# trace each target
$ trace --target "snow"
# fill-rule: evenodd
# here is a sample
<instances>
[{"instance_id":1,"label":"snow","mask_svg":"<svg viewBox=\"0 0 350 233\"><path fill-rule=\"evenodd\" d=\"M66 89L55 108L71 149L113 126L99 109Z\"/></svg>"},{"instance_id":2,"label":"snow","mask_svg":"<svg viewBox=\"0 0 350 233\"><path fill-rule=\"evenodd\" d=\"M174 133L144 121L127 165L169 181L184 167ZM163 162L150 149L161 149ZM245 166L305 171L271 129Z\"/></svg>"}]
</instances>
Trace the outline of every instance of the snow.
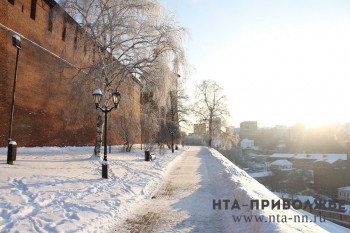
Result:
<instances>
[{"instance_id":1,"label":"snow","mask_svg":"<svg viewBox=\"0 0 350 233\"><path fill-rule=\"evenodd\" d=\"M350 216L350 205L345 205L345 213L343 214L348 215Z\"/></svg>"},{"instance_id":2,"label":"snow","mask_svg":"<svg viewBox=\"0 0 350 233\"><path fill-rule=\"evenodd\" d=\"M245 172L233 164L226 158L218 152L212 149L211 151L220 163L224 165L225 169L222 179L229 179L228 184L225 186L232 189L234 199L241 203L250 203L251 200L278 200L279 198L265 187L259 183ZM329 221L323 223L316 221L316 225L314 222L300 222L289 221L281 223L262 222L264 223L252 222L250 224L250 228L246 229L250 232L328 232L349 232L349 229L337 225ZM248 208L244 211L246 215L252 215L267 216L276 215L285 216L297 216L308 215L312 219L314 219L312 215L305 212L292 209L288 210L278 210L269 208L261 209L252 209Z\"/></svg>"},{"instance_id":3,"label":"snow","mask_svg":"<svg viewBox=\"0 0 350 233\"><path fill-rule=\"evenodd\" d=\"M275 153L271 155L270 158L282 158L289 159L294 157L296 155L294 154L279 153Z\"/></svg>"},{"instance_id":4,"label":"snow","mask_svg":"<svg viewBox=\"0 0 350 233\"><path fill-rule=\"evenodd\" d=\"M318 161L322 161L332 164L335 162L339 160L347 160L347 154L326 154L321 157L323 158L319 158L315 161L317 162Z\"/></svg>"},{"instance_id":5,"label":"snow","mask_svg":"<svg viewBox=\"0 0 350 233\"><path fill-rule=\"evenodd\" d=\"M308 160L321 161L326 162L331 164L339 160L347 160L347 154L295 154L279 153L275 153L268 157L271 157L269 158L289 159L300 160L298 159Z\"/></svg>"},{"instance_id":6,"label":"snow","mask_svg":"<svg viewBox=\"0 0 350 233\"><path fill-rule=\"evenodd\" d=\"M270 171L263 171L261 172L257 172L249 173L250 176L254 178L267 177L272 176L272 172Z\"/></svg>"},{"instance_id":7,"label":"snow","mask_svg":"<svg viewBox=\"0 0 350 233\"><path fill-rule=\"evenodd\" d=\"M272 165L286 167L292 167L293 164L287 160L277 160L273 162L269 165Z\"/></svg>"},{"instance_id":8,"label":"snow","mask_svg":"<svg viewBox=\"0 0 350 233\"><path fill-rule=\"evenodd\" d=\"M197 232L213 232L212 228L221 227L226 232L348 232L349 230L327 221L326 223L264 222L243 222L236 223L232 221L232 214L239 215L256 215L261 216L280 215L297 216L305 213L294 210L251 209L243 206L239 209L228 211L212 210L213 199L236 199L241 204L249 204L251 200L279 200L276 196L246 173L233 164L216 150L199 147L192 147L187 151L176 151L175 155L168 152L163 155L158 155L156 160L149 162L144 161L143 151L137 149L131 153L120 152L120 147L113 147L112 152L108 157L110 179L101 179L101 160L91 159L93 147L44 147L42 148L18 148L17 161L12 165L6 164L6 148L0 148L0 212L0 232L102 232L120 230L116 232L126 232L121 228L115 227L126 219L132 219L139 207L143 208L145 204L148 209L159 210L156 205L149 204L156 193L163 190L163 181L166 188L170 184L193 188L181 189L176 199L170 198L172 204L168 205L164 200L158 200L168 208L172 208L178 211L182 210L181 214L170 216L171 221L165 221L164 225L170 224L176 218L185 218L183 224L177 224L174 229L166 232L192 232L201 229ZM195 216L203 218L200 222L203 226L194 221L190 221L191 225L187 225L185 220ZM192 169L195 173L191 177L188 169ZM160 221L150 221L154 224L164 224ZM165 189L168 195L172 189ZM154 216L163 216L153 212Z\"/></svg>"},{"instance_id":9,"label":"snow","mask_svg":"<svg viewBox=\"0 0 350 233\"><path fill-rule=\"evenodd\" d=\"M348 186L344 187L338 188L338 190L349 191L350 191L350 186Z\"/></svg>"},{"instance_id":10,"label":"snow","mask_svg":"<svg viewBox=\"0 0 350 233\"><path fill-rule=\"evenodd\" d=\"M158 156L156 160L149 162L144 161L143 151L137 150L131 153L121 153L119 147L112 147L112 154L108 155L110 180L101 178L102 166L100 160L90 158L94 147L67 147L63 148L53 147L44 147L40 148L18 148L17 159L12 166L6 163L7 148L0 148L0 169L1 173L0 184L0 204L1 208L0 227L0 232L62 232L66 231L75 232L79 231L90 232L102 232L112 227L117 221L125 216L131 208L141 200L150 197L158 188L166 172L166 168L171 165L173 160L183 151L177 151L173 154L169 153Z\"/></svg>"}]
</instances>

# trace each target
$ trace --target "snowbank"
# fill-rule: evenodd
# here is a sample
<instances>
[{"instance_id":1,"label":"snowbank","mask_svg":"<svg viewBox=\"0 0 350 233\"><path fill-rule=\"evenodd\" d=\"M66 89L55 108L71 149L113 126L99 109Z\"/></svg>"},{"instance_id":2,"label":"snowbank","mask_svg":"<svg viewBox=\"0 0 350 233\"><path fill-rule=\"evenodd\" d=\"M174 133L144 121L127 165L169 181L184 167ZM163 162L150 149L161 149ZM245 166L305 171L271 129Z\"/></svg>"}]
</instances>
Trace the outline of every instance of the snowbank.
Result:
<instances>
[{"instance_id":1,"label":"snowbank","mask_svg":"<svg viewBox=\"0 0 350 233\"><path fill-rule=\"evenodd\" d=\"M239 211L239 215L252 216L264 216L264 221L259 222L254 220L249 223L250 228L250 232L318 232L348 232L350 230L328 221L324 222L320 222L319 218L314 219L314 216L303 211L298 211L293 209L287 210L272 208L271 203L272 199L278 202L279 198L245 172L236 166L221 154L214 149L210 149L211 153L223 167L224 172L218 175L217 180L219 182L225 182L225 186L231 191L227 195L231 194L233 199L237 201L244 212ZM250 209L250 204L252 200L255 201L259 201L259 208ZM261 204L263 200L268 200L271 204L266 208L262 209ZM297 219L303 220L307 214L309 221L307 222L296 222ZM232 225L232 229L238 226ZM285 216L286 217L284 222L282 219Z\"/></svg>"},{"instance_id":2,"label":"snowbank","mask_svg":"<svg viewBox=\"0 0 350 233\"><path fill-rule=\"evenodd\" d=\"M144 161L143 151L137 149L131 153L120 152L120 148L114 146L108 158L110 165L109 173L110 179L101 179L101 165L99 160L91 159L93 147L68 147L64 148L54 147L42 147L40 148L18 148L17 161L12 165L6 165L6 148L0 148L0 212L0 232L103 232L112 227L118 220L122 218L141 200L150 197L158 188L162 181L167 169L182 151L178 151L174 154L157 155L157 160L150 162Z\"/></svg>"}]
</instances>

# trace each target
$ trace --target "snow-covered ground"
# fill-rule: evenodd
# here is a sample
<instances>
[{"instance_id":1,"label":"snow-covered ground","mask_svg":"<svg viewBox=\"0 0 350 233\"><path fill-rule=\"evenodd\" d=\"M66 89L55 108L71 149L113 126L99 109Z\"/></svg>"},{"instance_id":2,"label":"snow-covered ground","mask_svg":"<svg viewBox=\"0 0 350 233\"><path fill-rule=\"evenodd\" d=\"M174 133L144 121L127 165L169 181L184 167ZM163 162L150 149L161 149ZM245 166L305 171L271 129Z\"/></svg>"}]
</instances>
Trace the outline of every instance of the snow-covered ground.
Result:
<instances>
[{"instance_id":1,"label":"snow-covered ground","mask_svg":"<svg viewBox=\"0 0 350 233\"><path fill-rule=\"evenodd\" d=\"M129 218L132 225L140 207L147 206L146 218L141 218L141 222L151 219L150 224L163 224L161 221L152 221L162 215L156 212L161 208L151 204L153 199L164 206L162 213L174 213L163 223L171 227L171 221L182 220L167 232L192 232L198 229L201 233L212 232L215 228L219 232L347 232L350 230L328 222L324 223L316 222L297 223L289 218L286 222L276 221L233 221L232 216L282 216L292 217L305 214L294 210L251 209L243 204L250 204L251 200L275 200L279 198L257 182L244 171L234 165L217 151L199 147L192 147L187 151L176 151L175 155L168 152L164 155L158 155L155 161L145 163L143 152L139 150L132 153L121 153L119 148L114 148L109 158L110 164L110 179L101 179L101 166L98 160L91 160L92 147L66 148L46 147L42 148L20 148L14 166L6 165L6 149L0 149L0 232L104 232L109 231L126 232L121 222ZM221 210L213 210L213 200L227 200L237 200L241 209L225 210L223 202ZM178 196L169 196L174 193ZM165 201L171 200L170 204Z\"/></svg>"},{"instance_id":2,"label":"snow-covered ground","mask_svg":"<svg viewBox=\"0 0 350 233\"><path fill-rule=\"evenodd\" d=\"M19 148L17 154L17 161L12 165L6 165L6 149L0 147L0 232L103 232L111 228L118 220L122 218L141 200L149 197L157 190L163 179L166 169L182 151L177 151L173 154L168 152L164 155L157 155L156 161L148 162L144 161L144 152L138 149L131 153L122 153L119 147L112 147L112 153L107 157L110 162L109 179L101 179L101 165L99 161L91 159L93 147L67 147L63 148L53 147L44 147L42 148Z\"/></svg>"},{"instance_id":3,"label":"snow-covered ground","mask_svg":"<svg viewBox=\"0 0 350 233\"><path fill-rule=\"evenodd\" d=\"M257 221L253 221L243 228L246 232L316 232L349 232L349 229L344 228L329 221L321 222L314 218L314 216L303 211L298 211L293 209L287 210L279 210L271 208L271 201L273 200L277 201L279 198L265 187L250 176L244 171L233 164L225 157L215 150L211 149L211 153L219 162L224 172L220 173L220 177L217 182L222 182L222 187L225 187L225 190L233 193L233 198L239 202L241 206L244 204L249 204L251 200L266 200L270 201L269 207L262 210L260 201L260 209L243 208L234 215L249 216L264 216L264 221L261 222ZM303 219L303 215L308 215L310 222L298 222L294 219ZM269 221L272 220L276 220L279 215L279 221ZM281 221L282 217L286 217L285 221ZM236 225L232 225L234 230ZM244 224L241 220L240 224Z\"/></svg>"}]
</instances>

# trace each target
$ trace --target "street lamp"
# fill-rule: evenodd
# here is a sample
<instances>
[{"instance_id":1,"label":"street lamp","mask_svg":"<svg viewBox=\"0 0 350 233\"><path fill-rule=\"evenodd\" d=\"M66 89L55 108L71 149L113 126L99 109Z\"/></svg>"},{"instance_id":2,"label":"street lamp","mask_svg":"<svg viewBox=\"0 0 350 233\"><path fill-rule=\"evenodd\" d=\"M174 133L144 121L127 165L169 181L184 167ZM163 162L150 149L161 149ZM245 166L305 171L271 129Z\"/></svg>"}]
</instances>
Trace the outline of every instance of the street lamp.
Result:
<instances>
[{"instance_id":1,"label":"street lamp","mask_svg":"<svg viewBox=\"0 0 350 233\"><path fill-rule=\"evenodd\" d=\"M170 132L172 137L171 138L171 145L172 153L174 153L174 131L172 131Z\"/></svg>"},{"instance_id":2,"label":"street lamp","mask_svg":"<svg viewBox=\"0 0 350 233\"><path fill-rule=\"evenodd\" d=\"M168 131L171 135L171 148L173 154L174 152L174 134L176 131L176 126L174 122L172 121L170 121L168 126Z\"/></svg>"},{"instance_id":3,"label":"street lamp","mask_svg":"<svg viewBox=\"0 0 350 233\"><path fill-rule=\"evenodd\" d=\"M96 108L96 109L100 109L104 114L105 115L104 128L104 158L102 162L102 178L108 179L108 170L107 151L107 114L113 109L117 109L121 98L121 94L117 91L112 94L112 99L114 104L115 105L110 108L109 109L106 105L102 107L100 107L100 103L102 96L102 91L99 89L95 89L93 92L93 96Z\"/></svg>"},{"instance_id":4,"label":"street lamp","mask_svg":"<svg viewBox=\"0 0 350 233\"><path fill-rule=\"evenodd\" d=\"M12 137L13 119L14 110L15 96L16 84L18 67L18 63L19 53L22 47L21 46L21 39L19 35L15 34L12 37L12 42L13 46L17 48L16 62L15 67L14 79L13 88L12 100L11 109L10 122L9 127L8 146L7 160L7 164L9 164L13 165L13 161L17 160L16 159L16 151L17 145L15 141L12 141Z\"/></svg>"}]
</instances>

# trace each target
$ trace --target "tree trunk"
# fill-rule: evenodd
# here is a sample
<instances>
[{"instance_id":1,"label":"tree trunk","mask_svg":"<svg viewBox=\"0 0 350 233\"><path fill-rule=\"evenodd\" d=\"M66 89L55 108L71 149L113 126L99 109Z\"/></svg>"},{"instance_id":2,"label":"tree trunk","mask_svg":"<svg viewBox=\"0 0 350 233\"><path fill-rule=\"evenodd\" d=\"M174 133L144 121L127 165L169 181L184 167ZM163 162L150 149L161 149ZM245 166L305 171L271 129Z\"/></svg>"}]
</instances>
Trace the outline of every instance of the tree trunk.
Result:
<instances>
[{"instance_id":1,"label":"tree trunk","mask_svg":"<svg viewBox=\"0 0 350 233\"><path fill-rule=\"evenodd\" d=\"M209 133L208 131L209 135L208 146L211 147L212 145L212 132L213 134L212 130L213 132L212 125L212 118L213 118L211 113L209 120Z\"/></svg>"},{"instance_id":2,"label":"tree trunk","mask_svg":"<svg viewBox=\"0 0 350 233\"><path fill-rule=\"evenodd\" d=\"M100 157L102 144L103 133L103 129L104 123L102 111L101 113L100 111L97 119L97 123L96 139L94 151L94 157Z\"/></svg>"},{"instance_id":3,"label":"tree trunk","mask_svg":"<svg viewBox=\"0 0 350 233\"><path fill-rule=\"evenodd\" d=\"M128 144L128 148L127 146L126 152L130 152L132 148L132 144Z\"/></svg>"}]
</instances>

